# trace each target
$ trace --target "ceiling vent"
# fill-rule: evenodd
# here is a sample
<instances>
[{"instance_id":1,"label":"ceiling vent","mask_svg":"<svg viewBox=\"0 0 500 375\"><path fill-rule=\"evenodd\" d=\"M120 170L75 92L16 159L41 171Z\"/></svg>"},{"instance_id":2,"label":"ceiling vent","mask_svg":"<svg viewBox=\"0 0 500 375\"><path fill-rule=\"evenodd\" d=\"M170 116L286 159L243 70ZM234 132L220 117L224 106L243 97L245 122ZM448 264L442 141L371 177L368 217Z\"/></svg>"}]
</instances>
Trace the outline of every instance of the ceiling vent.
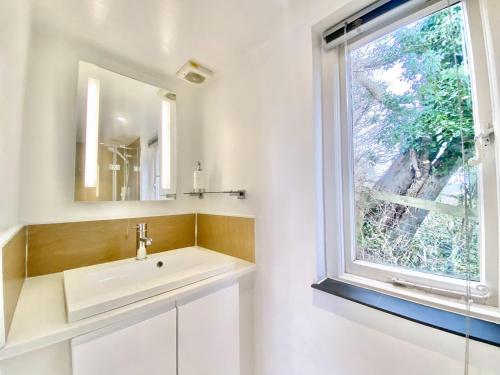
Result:
<instances>
[{"instance_id":1,"label":"ceiling vent","mask_svg":"<svg viewBox=\"0 0 500 375\"><path fill-rule=\"evenodd\" d=\"M205 82L209 78L213 75L213 72L207 68L204 67L192 60L190 60L182 66L176 74L180 78L190 83L195 84L201 84Z\"/></svg>"},{"instance_id":2,"label":"ceiling vent","mask_svg":"<svg viewBox=\"0 0 500 375\"><path fill-rule=\"evenodd\" d=\"M163 89L159 89L157 93L158 96L163 99L168 99L174 101L176 100L176 94L167 91Z\"/></svg>"}]
</instances>

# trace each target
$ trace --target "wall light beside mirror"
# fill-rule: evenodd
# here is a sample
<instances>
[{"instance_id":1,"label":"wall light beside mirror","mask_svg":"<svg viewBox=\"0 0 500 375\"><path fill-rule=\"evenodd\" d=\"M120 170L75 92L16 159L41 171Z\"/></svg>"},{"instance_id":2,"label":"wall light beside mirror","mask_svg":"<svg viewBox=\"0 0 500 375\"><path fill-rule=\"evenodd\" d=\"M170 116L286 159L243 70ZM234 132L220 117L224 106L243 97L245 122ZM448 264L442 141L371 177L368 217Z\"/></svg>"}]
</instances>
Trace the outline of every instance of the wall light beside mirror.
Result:
<instances>
[{"instance_id":1,"label":"wall light beside mirror","mask_svg":"<svg viewBox=\"0 0 500 375\"><path fill-rule=\"evenodd\" d=\"M172 199L176 192L176 95L172 92L116 73L87 62L80 62L78 77L77 112L77 130L75 168L75 201L113 201L158 200Z\"/></svg>"}]
</instances>

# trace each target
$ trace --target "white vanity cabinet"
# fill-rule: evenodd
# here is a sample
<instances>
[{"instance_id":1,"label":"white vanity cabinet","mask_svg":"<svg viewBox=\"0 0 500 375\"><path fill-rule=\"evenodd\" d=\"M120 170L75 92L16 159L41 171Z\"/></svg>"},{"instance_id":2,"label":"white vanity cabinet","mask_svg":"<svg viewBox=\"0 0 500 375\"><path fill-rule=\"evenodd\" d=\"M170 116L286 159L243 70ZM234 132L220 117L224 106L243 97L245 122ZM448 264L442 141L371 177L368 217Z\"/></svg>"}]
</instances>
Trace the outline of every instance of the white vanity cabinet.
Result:
<instances>
[{"instance_id":1,"label":"white vanity cabinet","mask_svg":"<svg viewBox=\"0 0 500 375\"><path fill-rule=\"evenodd\" d=\"M217 290L177 301L177 307L171 310L149 318L137 318L135 323L128 322L95 331L71 340L72 375L144 375L240 375L239 330L239 285L236 283Z\"/></svg>"},{"instance_id":2,"label":"white vanity cabinet","mask_svg":"<svg viewBox=\"0 0 500 375\"><path fill-rule=\"evenodd\" d=\"M83 335L71 340L71 351L73 375L139 375L143 374L154 375L176 375L176 312L175 307L171 310L132 324L128 322L125 326L119 324Z\"/></svg>"},{"instance_id":3,"label":"white vanity cabinet","mask_svg":"<svg viewBox=\"0 0 500 375\"><path fill-rule=\"evenodd\" d=\"M81 335L0 361L0 375L240 375L240 283L228 284L181 295L174 300L146 311L138 312L134 317L124 317L110 322L110 324ZM251 373L247 368L243 374Z\"/></svg>"},{"instance_id":4,"label":"white vanity cabinet","mask_svg":"<svg viewBox=\"0 0 500 375\"><path fill-rule=\"evenodd\" d=\"M237 283L196 299L178 303L178 375L240 375L239 328L239 287Z\"/></svg>"}]
</instances>

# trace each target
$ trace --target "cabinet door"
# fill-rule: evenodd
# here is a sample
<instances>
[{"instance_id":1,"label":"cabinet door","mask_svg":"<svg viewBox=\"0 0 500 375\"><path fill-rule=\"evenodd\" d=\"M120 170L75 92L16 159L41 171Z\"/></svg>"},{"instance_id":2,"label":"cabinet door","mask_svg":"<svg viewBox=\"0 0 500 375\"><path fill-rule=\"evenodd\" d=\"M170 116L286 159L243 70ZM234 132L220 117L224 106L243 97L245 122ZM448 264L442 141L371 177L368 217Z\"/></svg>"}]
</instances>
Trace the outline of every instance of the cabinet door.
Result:
<instances>
[{"instance_id":1,"label":"cabinet door","mask_svg":"<svg viewBox=\"0 0 500 375\"><path fill-rule=\"evenodd\" d=\"M185 304L178 306L178 357L179 375L236 375L240 373L239 354L239 292L238 283Z\"/></svg>"},{"instance_id":2,"label":"cabinet door","mask_svg":"<svg viewBox=\"0 0 500 375\"><path fill-rule=\"evenodd\" d=\"M166 312L128 326L121 325L107 328L73 339L71 343L73 375L154 375L176 375L176 311L173 309Z\"/></svg>"}]
</instances>

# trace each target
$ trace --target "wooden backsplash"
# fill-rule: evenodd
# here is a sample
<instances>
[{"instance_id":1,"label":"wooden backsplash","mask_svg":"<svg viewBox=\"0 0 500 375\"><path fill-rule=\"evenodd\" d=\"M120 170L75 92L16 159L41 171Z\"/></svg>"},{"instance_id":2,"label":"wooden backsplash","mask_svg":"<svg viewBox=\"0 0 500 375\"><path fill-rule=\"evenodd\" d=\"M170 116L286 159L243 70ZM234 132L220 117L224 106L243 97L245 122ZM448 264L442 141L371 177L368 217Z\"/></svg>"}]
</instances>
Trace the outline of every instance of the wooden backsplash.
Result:
<instances>
[{"instance_id":1,"label":"wooden backsplash","mask_svg":"<svg viewBox=\"0 0 500 375\"><path fill-rule=\"evenodd\" d=\"M36 276L63 271L69 269L133 257L136 253L135 244L136 233L134 226L138 223L148 223L148 234L153 240L152 246L148 248L148 252L152 253L195 245L195 214L187 214L185 215L176 215L123 219L32 225L28 226L28 276Z\"/></svg>"},{"instance_id":2,"label":"wooden backsplash","mask_svg":"<svg viewBox=\"0 0 500 375\"><path fill-rule=\"evenodd\" d=\"M4 247L0 249L2 252L3 297L4 305L4 325L5 333L8 333L14 314L17 303L25 277L26 253L26 231L23 226Z\"/></svg>"},{"instance_id":3,"label":"wooden backsplash","mask_svg":"<svg viewBox=\"0 0 500 375\"><path fill-rule=\"evenodd\" d=\"M254 218L203 214L197 214L197 245L203 247L246 260L251 262L255 262L255 222Z\"/></svg>"},{"instance_id":4,"label":"wooden backsplash","mask_svg":"<svg viewBox=\"0 0 500 375\"><path fill-rule=\"evenodd\" d=\"M254 219L242 217L200 214L186 214L164 216L77 222L32 225L28 225L28 250L27 271L29 277L43 275L80 267L133 257L136 253L135 242L135 224L143 222L148 223L148 234L153 240L152 246L148 248L148 253L153 253L195 245L195 223L197 219L197 245L252 262L255 262Z\"/></svg>"}]
</instances>

